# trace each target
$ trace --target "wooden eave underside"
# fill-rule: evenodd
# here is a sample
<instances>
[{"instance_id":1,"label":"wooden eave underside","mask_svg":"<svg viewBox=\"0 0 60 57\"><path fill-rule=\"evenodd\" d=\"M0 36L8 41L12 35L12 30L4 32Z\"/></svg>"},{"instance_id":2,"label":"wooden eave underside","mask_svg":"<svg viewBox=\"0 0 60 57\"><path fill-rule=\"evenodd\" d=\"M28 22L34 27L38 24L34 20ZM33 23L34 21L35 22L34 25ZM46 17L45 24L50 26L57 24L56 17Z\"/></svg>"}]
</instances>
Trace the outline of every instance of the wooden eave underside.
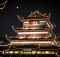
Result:
<instances>
[{"instance_id":1,"label":"wooden eave underside","mask_svg":"<svg viewBox=\"0 0 60 57\"><path fill-rule=\"evenodd\" d=\"M46 32L46 31L50 32L53 37L54 35L52 31L44 30L32 30L20 29L21 30L14 29L14 30L16 33L21 32Z\"/></svg>"},{"instance_id":2,"label":"wooden eave underside","mask_svg":"<svg viewBox=\"0 0 60 57\"><path fill-rule=\"evenodd\" d=\"M27 22L32 21L39 21L40 20L47 21L50 26L50 28L54 28L53 27L52 25L54 24L51 24L50 20L48 19L36 18L38 19L34 18L35 19L18 19L22 22L29 21Z\"/></svg>"},{"instance_id":3,"label":"wooden eave underside","mask_svg":"<svg viewBox=\"0 0 60 57\"><path fill-rule=\"evenodd\" d=\"M36 20L36 21L43 20L49 20L46 18L47 19L43 18L28 18L24 19L18 19L23 22L25 21Z\"/></svg>"},{"instance_id":4,"label":"wooden eave underside","mask_svg":"<svg viewBox=\"0 0 60 57\"><path fill-rule=\"evenodd\" d=\"M49 30L40 30L28 29L14 29L14 31L19 32L36 32L34 31L38 32L41 31L39 32L47 31Z\"/></svg>"}]
</instances>

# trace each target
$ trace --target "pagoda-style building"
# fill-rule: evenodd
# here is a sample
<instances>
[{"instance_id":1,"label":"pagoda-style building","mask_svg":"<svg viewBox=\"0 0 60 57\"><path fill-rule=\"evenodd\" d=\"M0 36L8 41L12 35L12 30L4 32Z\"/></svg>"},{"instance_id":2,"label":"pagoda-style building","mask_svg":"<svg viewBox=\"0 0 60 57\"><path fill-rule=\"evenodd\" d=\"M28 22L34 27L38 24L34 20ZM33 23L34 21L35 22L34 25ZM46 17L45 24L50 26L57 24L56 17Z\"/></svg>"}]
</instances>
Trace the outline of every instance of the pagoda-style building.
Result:
<instances>
[{"instance_id":1,"label":"pagoda-style building","mask_svg":"<svg viewBox=\"0 0 60 57\"><path fill-rule=\"evenodd\" d=\"M51 55L56 54L54 55L59 56L59 49L60 51L59 46L59 42L55 39L57 39L56 35L52 32L54 31L52 31L55 26L56 25L51 24L50 19L51 12L48 16L46 13L43 14L36 10L35 12L31 12L31 13L27 18L21 17L18 15L17 16L21 23L22 21L23 25L21 28L20 28L12 26L12 28L17 35L15 36L6 36L11 42L9 48L8 49L3 51L3 54L22 54L20 55L25 54L34 54L38 56L41 55L45 54L49 55L47 54Z\"/></svg>"}]
</instances>

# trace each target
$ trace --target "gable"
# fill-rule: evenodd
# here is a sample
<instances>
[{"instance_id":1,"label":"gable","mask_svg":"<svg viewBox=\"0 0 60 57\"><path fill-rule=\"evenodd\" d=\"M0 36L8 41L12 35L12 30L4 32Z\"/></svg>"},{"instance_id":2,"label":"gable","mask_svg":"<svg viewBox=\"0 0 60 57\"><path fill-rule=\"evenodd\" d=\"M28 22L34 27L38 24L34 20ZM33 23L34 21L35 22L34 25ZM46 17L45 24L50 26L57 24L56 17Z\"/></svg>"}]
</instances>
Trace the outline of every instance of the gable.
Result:
<instances>
[{"instance_id":1,"label":"gable","mask_svg":"<svg viewBox=\"0 0 60 57\"><path fill-rule=\"evenodd\" d=\"M39 11L34 11L36 12L32 12L28 17L41 17L44 16L40 13L39 12Z\"/></svg>"}]
</instances>

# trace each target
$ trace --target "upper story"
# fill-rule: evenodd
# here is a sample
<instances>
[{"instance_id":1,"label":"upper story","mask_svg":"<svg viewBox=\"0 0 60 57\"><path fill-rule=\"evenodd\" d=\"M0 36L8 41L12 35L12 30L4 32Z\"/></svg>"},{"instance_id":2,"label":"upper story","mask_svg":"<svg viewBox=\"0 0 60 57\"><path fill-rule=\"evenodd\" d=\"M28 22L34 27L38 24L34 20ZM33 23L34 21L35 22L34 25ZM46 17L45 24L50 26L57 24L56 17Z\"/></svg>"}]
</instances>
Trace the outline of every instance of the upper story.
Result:
<instances>
[{"instance_id":1,"label":"upper story","mask_svg":"<svg viewBox=\"0 0 60 57\"><path fill-rule=\"evenodd\" d=\"M54 34L52 30L55 26L52 24L51 25L50 19L50 15L51 13L47 15L46 13L42 14L38 12L40 11L34 11L36 12L32 12L27 18L21 17L18 15L17 15L19 20L23 23L23 24L22 28L16 28L12 26L13 30L17 33L17 37L20 38L48 38L54 36Z\"/></svg>"},{"instance_id":2,"label":"upper story","mask_svg":"<svg viewBox=\"0 0 60 57\"><path fill-rule=\"evenodd\" d=\"M48 16L46 13L42 14L38 12L40 11L34 11L36 12L32 12L27 18L19 17L21 16L17 15L19 20L23 23L23 25L22 29L48 29L46 28L50 29L53 29L55 27L53 26L55 25L51 24L50 20L50 16L51 12Z\"/></svg>"}]
</instances>

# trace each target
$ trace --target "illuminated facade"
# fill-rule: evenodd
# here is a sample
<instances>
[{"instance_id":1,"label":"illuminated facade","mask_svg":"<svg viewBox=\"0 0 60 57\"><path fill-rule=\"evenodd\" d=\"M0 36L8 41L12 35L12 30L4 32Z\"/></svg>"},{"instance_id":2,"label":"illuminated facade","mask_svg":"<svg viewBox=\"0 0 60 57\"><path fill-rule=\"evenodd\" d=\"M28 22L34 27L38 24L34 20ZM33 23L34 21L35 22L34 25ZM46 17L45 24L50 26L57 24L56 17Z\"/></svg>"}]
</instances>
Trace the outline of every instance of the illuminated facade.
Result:
<instances>
[{"instance_id":1,"label":"illuminated facade","mask_svg":"<svg viewBox=\"0 0 60 57\"><path fill-rule=\"evenodd\" d=\"M48 16L46 13L42 14L38 12L40 11L34 11L36 12L31 12L31 13L27 18L21 17L18 15L17 15L19 20L23 23L23 24L22 28L20 28L16 27L16 29L13 25L12 28L16 33L18 35L14 36L9 36L11 37L7 36L6 36L10 41L11 39L11 42L9 48L9 49L4 51L3 54L39 54L37 55L42 54L53 54L58 55L59 51L58 52L59 48L59 44L57 40L56 42L56 37L57 39L56 34L55 36L52 30L55 26L56 25L51 24L50 19L50 13ZM12 47L14 48L11 48Z\"/></svg>"},{"instance_id":2,"label":"illuminated facade","mask_svg":"<svg viewBox=\"0 0 60 57\"><path fill-rule=\"evenodd\" d=\"M32 13L26 18L26 19L22 17L19 17L19 15L17 15L19 20L23 23L23 24L22 28L15 28L13 25L12 28L17 34L17 36L16 37L22 41L17 40L13 40L11 43L13 46L13 44L16 45L23 45L21 44L26 45L32 45L30 44L41 46L39 45L46 46L44 45L48 46L51 45L55 45L53 41L52 41L52 37L54 37L54 34L52 30L54 27L54 26L55 25L51 24L50 19L50 13L48 17L46 14L42 14L38 12L40 11L36 11ZM42 40L45 39L45 41ZM51 39L49 39L50 37Z\"/></svg>"}]
</instances>

